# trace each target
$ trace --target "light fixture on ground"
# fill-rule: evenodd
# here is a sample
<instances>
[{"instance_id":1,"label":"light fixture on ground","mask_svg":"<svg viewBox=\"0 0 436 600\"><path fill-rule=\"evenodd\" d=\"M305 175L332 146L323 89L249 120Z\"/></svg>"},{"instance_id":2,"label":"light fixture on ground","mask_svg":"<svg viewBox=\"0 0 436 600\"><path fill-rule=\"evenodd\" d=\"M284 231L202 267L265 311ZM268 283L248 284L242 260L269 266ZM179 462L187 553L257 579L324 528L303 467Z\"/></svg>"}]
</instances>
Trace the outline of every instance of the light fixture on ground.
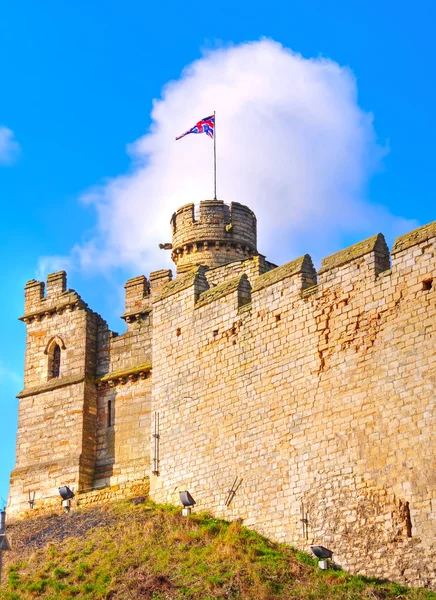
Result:
<instances>
[{"instance_id":1,"label":"light fixture on ground","mask_svg":"<svg viewBox=\"0 0 436 600\"><path fill-rule=\"evenodd\" d=\"M191 514L192 507L197 503L195 501L188 491L180 491L179 494L180 500L184 508L182 510L182 514L183 516L187 516Z\"/></svg>"},{"instance_id":2,"label":"light fixture on ground","mask_svg":"<svg viewBox=\"0 0 436 600\"><path fill-rule=\"evenodd\" d=\"M312 545L310 547L313 553L319 560L318 565L321 569L325 570L331 567L331 559L333 552L323 546L316 546Z\"/></svg>"},{"instance_id":3,"label":"light fixture on ground","mask_svg":"<svg viewBox=\"0 0 436 600\"><path fill-rule=\"evenodd\" d=\"M59 493L62 498L62 505L65 510L67 514L70 510L71 503L71 499L74 498L74 492L67 486L63 486L59 488Z\"/></svg>"}]
</instances>

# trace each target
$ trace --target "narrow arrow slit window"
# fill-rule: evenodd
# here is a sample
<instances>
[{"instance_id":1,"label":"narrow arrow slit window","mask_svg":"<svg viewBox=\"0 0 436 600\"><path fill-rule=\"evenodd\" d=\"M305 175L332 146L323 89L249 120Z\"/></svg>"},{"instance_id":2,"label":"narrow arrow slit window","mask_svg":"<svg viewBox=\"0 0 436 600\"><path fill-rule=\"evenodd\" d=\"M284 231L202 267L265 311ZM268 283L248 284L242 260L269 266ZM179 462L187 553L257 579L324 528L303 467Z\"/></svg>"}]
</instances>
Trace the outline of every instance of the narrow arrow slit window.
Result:
<instances>
[{"instance_id":1,"label":"narrow arrow slit window","mask_svg":"<svg viewBox=\"0 0 436 600\"><path fill-rule=\"evenodd\" d=\"M60 374L61 356L61 349L58 344L54 344L53 348L49 355L49 360L48 379L59 378Z\"/></svg>"}]
</instances>

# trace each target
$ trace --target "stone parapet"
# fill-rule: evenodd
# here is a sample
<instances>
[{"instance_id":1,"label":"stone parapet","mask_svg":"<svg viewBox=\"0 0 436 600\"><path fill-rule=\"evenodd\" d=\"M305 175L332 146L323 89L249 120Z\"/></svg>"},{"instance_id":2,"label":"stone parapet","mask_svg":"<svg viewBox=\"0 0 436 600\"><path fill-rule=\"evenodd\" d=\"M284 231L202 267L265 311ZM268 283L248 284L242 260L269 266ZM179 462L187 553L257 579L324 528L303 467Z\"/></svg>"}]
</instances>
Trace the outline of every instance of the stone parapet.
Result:
<instances>
[{"instance_id":1,"label":"stone parapet","mask_svg":"<svg viewBox=\"0 0 436 600\"><path fill-rule=\"evenodd\" d=\"M162 288L164 286L172 280L172 271L168 269L163 269L165 270L161 270L155 271L150 273L150 277L151 293L154 297Z\"/></svg>"},{"instance_id":2,"label":"stone parapet","mask_svg":"<svg viewBox=\"0 0 436 600\"><path fill-rule=\"evenodd\" d=\"M37 312L41 301L44 297L45 286L44 282L42 282L32 279L27 282L25 288L25 313Z\"/></svg>"},{"instance_id":3,"label":"stone parapet","mask_svg":"<svg viewBox=\"0 0 436 600\"><path fill-rule=\"evenodd\" d=\"M194 295L196 300L201 292L206 290L209 286L205 274L207 268L203 266L199 266L190 269L190 271L180 276L166 284L162 289L160 293L155 300L155 303L178 293L193 286L195 287Z\"/></svg>"},{"instance_id":4,"label":"stone parapet","mask_svg":"<svg viewBox=\"0 0 436 600\"><path fill-rule=\"evenodd\" d=\"M128 280L124 286L126 291L125 298L125 313L120 317L129 323L140 318L141 315L151 310L150 301L150 283L144 275L142 275Z\"/></svg>"},{"instance_id":5,"label":"stone parapet","mask_svg":"<svg viewBox=\"0 0 436 600\"><path fill-rule=\"evenodd\" d=\"M56 314L62 314L62 312L70 312L78 308L87 308L87 306L76 292L65 292L60 296L59 296L56 302L50 301L50 298L41 298L37 306L34 303L31 309L18 319L22 321L26 324L28 324L34 320L40 320L43 318L49 318Z\"/></svg>"},{"instance_id":6,"label":"stone parapet","mask_svg":"<svg viewBox=\"0 0 436 600\"><path fill-rule=\"evenodd\" d=\"M436 237L436 221L428 224L404 235L396 239L392 251L392 256L404 250L406 250Z\"/></svg>"},{"instance_id":7,"label":"stone parapet","mask_svg":"<svg viewBox=\"0 0 436 600\"><path fill-rule=\"evenodd\" d=\"M381 233L374 236L322 259L322 264L319 273L320 275L326 272L372 253L375 257L374 269L376 274L390 268L390 261L389 250L386 244L384 236Z\"/></svg>"},{"instance_id":8,"label":"stone parapet","mask_svg":"<svg viewBox=\"0 0 436 600\"><path fill-rule=\"evenodd\" d=\"M61 314L65 311L69 312L78 308L84 309L88 306L75 291L67 289L67 282L65 270L60 272L49 274L47 280L47 286L42 282L34 280L28 281L25 287L25 314L19 319L28 324L34 319L39 320L45 317L50 317L56 314ZM43 293L46 288L46 294Z\"/></svg>"},{"instance_id":9,"label":"stone parapet","mask_svg":"<svg viewBox=\"0 0 436 600\"><path fill-rule=\"evenodd\" d=\"M131 379L140 376L149 374L151 370L151 363L144 363L136 366L118 370L107 374L98 378L96 383L103 383L108 382L113 383L119 381L123 382L127 379Z\"/></svg>"},{"instance_id":10,"label":"stone parapet","mask_svg":"<svg viewBox=\"0 0 436 600\"><path fill-rule=\"evenodd\" d=\"M273 269L277 266L267 261L263 255L258 254L249 258L236 261L216 267L209 268L206 273L206 277L211 287L218 285L245 272L251 284L261 275Z\"/></svg>"},{"instance_id":11,"label":"stone parapet","mask_svg":"<svg viewBox=\"0 0 436 600\"><path fill-rule=\"evenodd\" d=\"M195 305L196 309L208 304L212 303L233 293L238 291L238 307L249 303L251 299L251 286L246 275L243 274L239 276L205 291L200 295Z\"/></svg>"},{"instance_id":12,"label":"stone parapet","mask_svg":"<svg viewBox=\"0 0 436 600\"><path fill-rule=\"evenodd\" d=\"M253 293L263 289L287 278L299 274L302 276L302 287L308 287L313 286L316 282L316 271L314 268L311 257L307 254L280 267L277 267L258 277L253 285Z\"/></svg>"},{"instance_id":13,"label":"stone parapet","mask_svg":"<svg viewBox=\"0 0 436 600\"><path fill-rule=\"evenodd\" d=\"M65 271L59 271L61 272L53 273L48 275L47 282L46 291L47 297L54 297L62 294L66 291L67 281L67 275Z\"/></svg>"}]
</instances>

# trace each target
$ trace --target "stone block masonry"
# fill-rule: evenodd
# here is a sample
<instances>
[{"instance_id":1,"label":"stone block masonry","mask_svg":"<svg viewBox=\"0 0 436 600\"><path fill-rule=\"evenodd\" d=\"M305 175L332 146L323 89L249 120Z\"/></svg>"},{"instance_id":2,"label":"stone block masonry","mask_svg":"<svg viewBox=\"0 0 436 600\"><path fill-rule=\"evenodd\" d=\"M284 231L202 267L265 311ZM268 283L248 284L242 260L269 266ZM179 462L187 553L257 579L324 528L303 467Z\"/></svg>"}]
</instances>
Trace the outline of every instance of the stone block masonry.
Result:
<instances>
[{"instance_id":1,"label":"stone block masonry","mask_svg":"<svg viewBox=\"0 0 436 600\"><path fill-rule=\"evenodd\" d=\"M242 518L245 524L281 542L288 542L307 551L313 542L333 549L335 561L350 571L436 589L436 464L435 451L436 345L436 223L428 225L397 239L390 254L381 233L324 259L317 275L309 254L276 268L256 251L255 215L246 207L207 200L197 213L190 204L173 215L173 253L179 274L174 280L170 271L158 271L126 282L125 334L117 335L72 290L68 290L64 273L49 275L46 297L43 283L32 281L26 285L25 316L27 335L25 386L21 394L16 466L11 479L8 515L18 517L28 510L27 490L35 490L38 511L55 500L58 485L75 485L78 491L95 502L116 490L118 495L150 476L150 494L155 500L179 504L178 491L189 490L200 508L227 519ZM60 347L60 371L56 375L55 345ZM236 477L236 495L228 494Z\"/></svg>"},{"instance_id":2,"label":"stone block masonry","mask_svg":"<svg viewBox=\"0 0 436 600\"><path fill-rule=\"evenodd\" d=\"M250 257L257 254L257 222L254 213L247 207L235 202L228 206L219 200L202 201L196 216L194 204L187 204L174 213L171 220L173 234L172 251L172 258L177 266L178 273L182 273L196 265L215 266Z\"/></svg>"},{"instance_id":3,"label":"stone block masonry","mask_svg":"<svg viewBox=\"0 0 436 600\"><path fill-rule=\"evenodd\" d=\"M151 321L149 305L153 290L143 277L127 282L125 318L128 330L122 336L111 332L101 317L89 309L77 293L66 289L66 274L62 272L49 275L45 297L43 282L30 281L25 289L25 314L21 319L26 323L27 331L24 388L18 395L20 399L16 462L11 478L8 511L12 517L24 514L29 508L29 499L35 498L35 506L56 504L59 486L68 485L77 493L98 488L115 486L148 476L149 454L151 387ZM59 347L60 361L58 373L53 372L54 348Z\"/></svg>"}]
</instances>

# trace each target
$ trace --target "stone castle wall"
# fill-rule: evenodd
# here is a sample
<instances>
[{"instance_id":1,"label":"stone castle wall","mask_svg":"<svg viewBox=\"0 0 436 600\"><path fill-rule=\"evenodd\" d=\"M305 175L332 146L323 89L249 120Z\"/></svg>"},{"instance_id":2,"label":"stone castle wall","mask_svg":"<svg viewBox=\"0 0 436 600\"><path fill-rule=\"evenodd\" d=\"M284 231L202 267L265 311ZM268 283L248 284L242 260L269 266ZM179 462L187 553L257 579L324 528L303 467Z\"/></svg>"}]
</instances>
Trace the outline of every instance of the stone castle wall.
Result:
<instances>
[{"instance_id":1,"label":"stone castle wall","mask_svg":"<svg viewBox=\"0 0 436 600\"><path fill-rule=\"evenodd\" d=\"M436 526L435 431L436 224L431 224L397 240L390 255L381 234L324 259L318 276L308 255L277 268L247 245L219 239L232 231L242 238L244 228L255 227L255 215L245 207L210 201L203 203L196 218L190 205L177 212L173 243L179 275L174 281L170 271L162 270L126 282L125 333L119 336L71 290L67 290L65 272L49 275L46 296L43 283L31 280L26 287L24 322L27 327L25 386L21 392L16 467L12 474L8 512L13 518L28 511L28 492L35 492L35 509L57 505L59 485L75 486L78 504L125 493L150 475L151 496L158 501L179 503L178 491L188 489L200 508L229 519L236 518L279 541L286 541L306 550L311 542L332 548L336 562L352 571L436 588L434 571ZM49 378L54 344L61 346L60 377Z\"/></svg>"},{"instance_id":2,"label":"stone castle wall","mask_svg":"<svg viewBox=\"0 0 436 600\"><path fill-rule=\"evenodd\" d=\"M324 260L318 281L308 256L268 272L251 281L251 293L241 287L242 276L202 292L208 271L182 277L178 289L167 290L153 305L153 377L152 410L160 415L159 475L151 476L151 495L155 500L178 503L178 490L189 489L199 507L225 518L244 518L244 523L279 541L287 541L307 550L311 542L332 548L336 561L351 571L386 577L417 585L436 586L434 541L436 536L435 391L436 356L435 349L436 306L435 273L436 230L433 226L396 241L389 269L389 254L381 235ZM228 506L229 491L236 480L237 492Z\"/></svg>"}]
</instances>

